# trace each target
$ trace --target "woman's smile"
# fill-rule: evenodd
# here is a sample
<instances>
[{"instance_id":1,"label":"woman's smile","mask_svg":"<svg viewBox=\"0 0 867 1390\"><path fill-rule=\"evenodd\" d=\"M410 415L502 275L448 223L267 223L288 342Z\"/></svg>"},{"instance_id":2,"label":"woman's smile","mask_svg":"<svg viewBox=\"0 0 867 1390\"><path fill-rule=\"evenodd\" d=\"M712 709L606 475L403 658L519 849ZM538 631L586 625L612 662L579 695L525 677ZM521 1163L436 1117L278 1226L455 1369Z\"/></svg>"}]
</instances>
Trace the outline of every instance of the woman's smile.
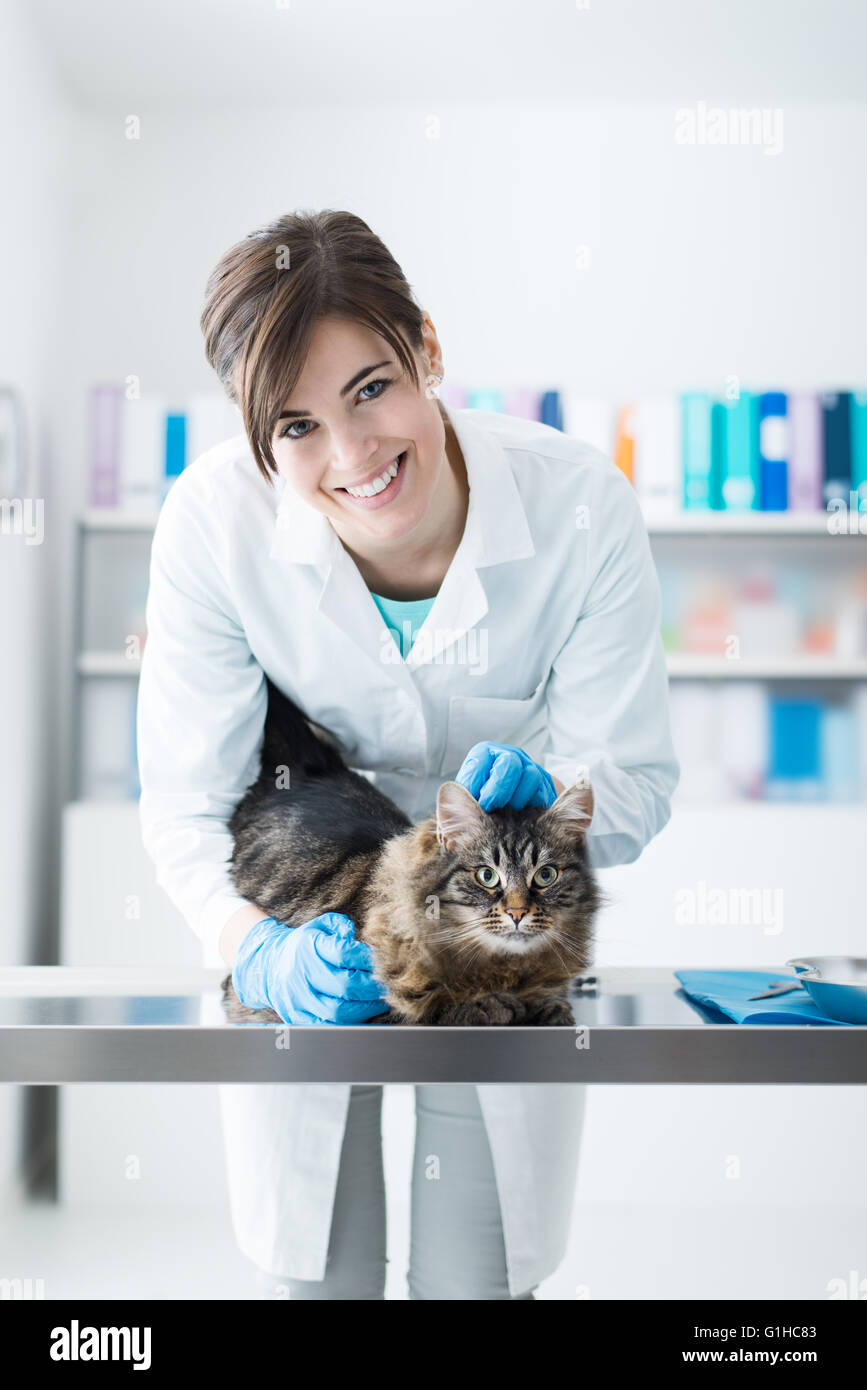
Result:
<instances>
[{"instance_id":1,"label":"woman's smile","mask_svg":"<svg viewBox=\"0 0 867 1390\"><path fill-rule=\"evenodd\" d=\"M400 454L377 473L370 474L360 482L352 486L340 486L335 489L352 506L367 509L375 509L386 505L396 497L401 489L406 467L408 450L403 450Z\"/></svg>"},{"instance_id":2,"label":"woman's smile","mask_svg":"<svg viewBox=\"0 0 867 1390\"><path fill-rule=\"evenodd\" d=\"M424 583L438 587L463 534L468 507L468 488L464 458L446 412L420 389L419 380L441 379L439 345L426 319L415 363L417 380L401 369L376 331L338 316L327 316L315 324L302 371L275 419L274 442L279 470L302 500L325 515L367 582L401 587L408 564L426 568Z\"/></svg>"}]
</instances>

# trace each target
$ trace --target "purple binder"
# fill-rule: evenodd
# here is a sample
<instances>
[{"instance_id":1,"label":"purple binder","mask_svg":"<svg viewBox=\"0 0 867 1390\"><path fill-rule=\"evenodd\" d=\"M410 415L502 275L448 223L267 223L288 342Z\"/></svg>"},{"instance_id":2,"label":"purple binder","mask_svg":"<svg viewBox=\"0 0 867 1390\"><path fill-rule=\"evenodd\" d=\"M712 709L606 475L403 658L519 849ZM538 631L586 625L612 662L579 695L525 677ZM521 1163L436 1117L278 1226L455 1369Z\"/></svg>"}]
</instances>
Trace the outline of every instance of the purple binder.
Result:
<instances>
[{"instance_id":1,"label":"purple binder","mask_svg":"<svg viewBox=\"0 0 867 1390\"><path fill-rule=\"evenodd\" d=\"M91 454L89 488L89 505L96 508L114 507L118 505L120 435L123 388L117 385L105 384L93 387L91 391Z\"/></svg>"}]
</instances>

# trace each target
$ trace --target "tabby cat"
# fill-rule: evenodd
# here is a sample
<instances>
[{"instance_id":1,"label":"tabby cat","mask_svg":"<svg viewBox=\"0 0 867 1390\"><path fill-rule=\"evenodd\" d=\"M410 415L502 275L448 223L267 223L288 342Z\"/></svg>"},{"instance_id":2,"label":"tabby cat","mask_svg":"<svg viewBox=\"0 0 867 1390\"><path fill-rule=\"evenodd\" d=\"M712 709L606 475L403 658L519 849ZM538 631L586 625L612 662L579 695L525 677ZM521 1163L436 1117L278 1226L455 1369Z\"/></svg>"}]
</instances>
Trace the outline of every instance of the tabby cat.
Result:
<instances>
[{"instance_id":1,"label":"tabby cat","mask_svg":"<svg viewBox=\"0 0 867 1390\"><path fill-rule=\"evenodd\" d=\"M416 825L367 779L346 767L331 733L306 718L270 681L260 774L239 803L228 826L234 838L230 872L239 893L288 926L299 925L325 912L344 913L355 922L357 937L371 946L375 976L388 987L382 1013L371 1022L407 1024L575 1024L566 996L569 981L589 966L593 921L602 898L588 861L585 836L594 804L590 787L568 787L549 808L482 810L475 797L454 780L440 786L434 816ZM273 1010L250 1010L239 1002L230 973L222 983L227 1015L232 1022L281 1022Z\"/></svg>"}]
</instances>

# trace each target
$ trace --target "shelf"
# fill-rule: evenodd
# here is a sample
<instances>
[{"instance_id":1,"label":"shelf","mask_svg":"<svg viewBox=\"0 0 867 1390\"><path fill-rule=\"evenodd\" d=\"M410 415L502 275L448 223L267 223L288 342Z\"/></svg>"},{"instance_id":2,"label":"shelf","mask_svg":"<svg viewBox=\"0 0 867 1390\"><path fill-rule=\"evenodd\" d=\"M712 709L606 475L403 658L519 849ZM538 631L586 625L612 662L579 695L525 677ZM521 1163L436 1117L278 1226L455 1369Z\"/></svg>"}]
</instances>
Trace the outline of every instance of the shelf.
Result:
<instances>
[{"instance_id":1,"label":"shelf","mask_svg":"<svg viewBox=\"0 0 867 1390\"><path fill-rule=\"evenodd\" d=\"M668 675L673 679L698 679L702 678L772 680L780 679L867 680L867 658L844 659L831 656L810 658L794 656L775 659L730 659L710 655L687 653L672 653L667 656ZM78 673L85 676L118 677L139 676L141 661L112 652L91 651L80 653L77 664Z\"/></svg>"},{"instance_id":2,"label":"shelf","mask_svg":"<svg viewBox=\"0 0 867 1390\"><path fill-rule=\"evenodd\" d=\"M77 670L80 675L95 676L113 676L126 677L140 674L141 658L131 658L112 652L89 651L80 653L77 662Z\"/></svg>"},{"instance_id":3,"label":"shelf","mask_svg":"<svg viewBox=\"0 0 867 1390\"><path fill-rule=\"evenodd\" d=\"M680 512L668 517L644 517L648 533L652 535L771 535L800 535L838 537L838 533L828 530L829 514L823 511L764 512L760 511L736 512L697 510ZM156 524L159 511L126 512L109 508L87 510L80 516L80 523L85 530L114 531L152 531ZM854 534L853 538L867 542L867 532ZM839 534L852 535L848 530Z\"/></svg>"},{"instance_id":4,"label":"shelf","mask_svg":"<svg viewBox=\"0 0 867 1390\"><path fill-rule=\"evenodd\" d=\"M148 532L154 529L159 513L156 511L126 512L109 508L101 509L86 510L79 518L80 525L86 530L111 531L139 531Z\"/></svg>"},{"instance_id":5,"label":"shelf","mask_svg":"<svg viewBox=\"0 0 867 1390\"><path fill-rule=\"evenodd\" d=\"M867 658L840 658L832 656L734 659L710 655L687 653L669 653L666 658L669 676L676 679L719 678L723 679L786 680L858 680L867 679Z\"/></svg>"},{"instance_id":6,"label":"shelf","mask_svg":"<svg viewBox=\"0 0 867 1390\"><path fill-rule=\"evenodd\" d=\"M697 510L674 514L671 518L645 517L648 533L652 535L735 535L740 536L805 535L838 539L840 535L852 535L849 531L836 533L829 530L830 515L823 511L764 512L760 511L736 512ZM852 538L867 542L867 532L855 533Z\"/></svg>"}]
</instances>

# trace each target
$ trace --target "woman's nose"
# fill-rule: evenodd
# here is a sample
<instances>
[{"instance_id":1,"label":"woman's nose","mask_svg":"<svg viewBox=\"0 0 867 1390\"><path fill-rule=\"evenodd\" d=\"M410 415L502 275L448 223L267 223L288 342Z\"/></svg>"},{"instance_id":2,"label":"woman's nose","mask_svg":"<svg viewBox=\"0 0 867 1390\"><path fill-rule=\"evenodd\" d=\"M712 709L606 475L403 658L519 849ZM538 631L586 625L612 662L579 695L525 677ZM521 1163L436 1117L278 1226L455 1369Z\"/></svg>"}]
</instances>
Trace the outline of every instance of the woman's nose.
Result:
<instances>
[{"instance_id":1,"label":"woman's nose","mask_svg":"<svg viewBox=\"0 0 867 1390\"><path fill-rule=\"evenodd\" d=\"M361 439L332 440L331 467L334 473L341 473L349 475L359 475L373 466L379 451L378 442L369 438Z\"/></svg>"}]
</instances>

